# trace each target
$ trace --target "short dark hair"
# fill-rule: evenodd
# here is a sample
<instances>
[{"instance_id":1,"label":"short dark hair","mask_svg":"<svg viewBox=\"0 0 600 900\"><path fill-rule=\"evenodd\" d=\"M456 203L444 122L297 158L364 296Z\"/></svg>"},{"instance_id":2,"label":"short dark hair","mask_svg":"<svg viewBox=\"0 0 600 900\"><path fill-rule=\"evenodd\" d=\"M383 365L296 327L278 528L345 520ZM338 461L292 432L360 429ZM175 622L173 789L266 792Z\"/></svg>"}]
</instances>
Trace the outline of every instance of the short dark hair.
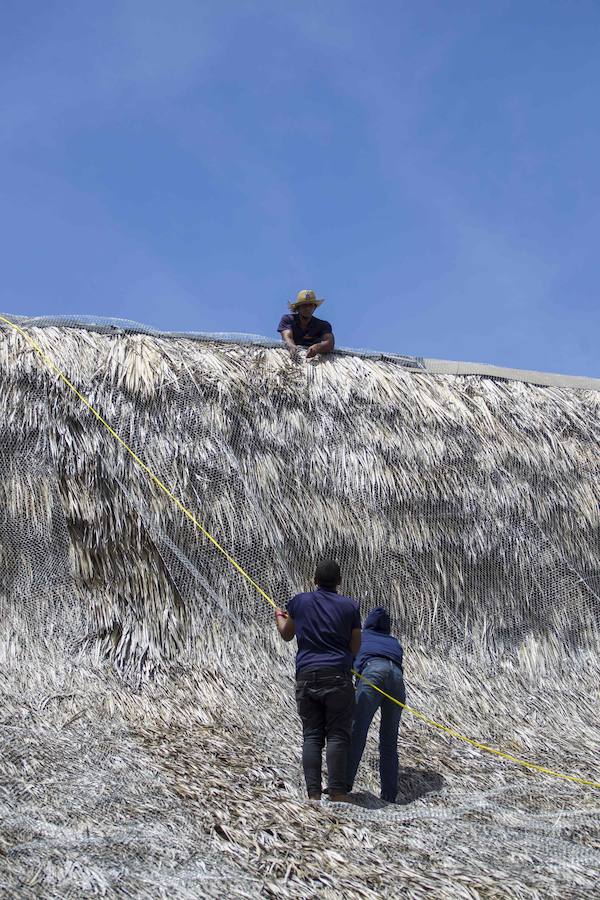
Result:
<instances>
[{"instance_id":1,"label":"short dark hair","mask_svg":"<svg viewBox=\"0 0 600 900\"><path fill-rule=\"evenodd\" d=\"M338 563L331 559L327 559L319 562L316 567L315 574L315 581L318 586L328 589L335 589L341 583L341 572Z\"/></svg>"}]
</instances>

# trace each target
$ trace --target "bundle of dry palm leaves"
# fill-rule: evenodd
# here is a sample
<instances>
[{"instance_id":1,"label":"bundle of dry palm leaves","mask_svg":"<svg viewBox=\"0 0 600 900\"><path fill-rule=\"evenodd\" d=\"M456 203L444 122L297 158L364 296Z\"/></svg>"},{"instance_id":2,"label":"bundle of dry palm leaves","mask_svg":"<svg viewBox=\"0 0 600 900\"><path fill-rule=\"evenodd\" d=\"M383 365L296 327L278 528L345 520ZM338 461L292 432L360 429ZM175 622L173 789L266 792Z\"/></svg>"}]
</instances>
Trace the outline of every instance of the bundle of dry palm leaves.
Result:
<instances>
[{"instance_id":1,"label":"bundle of dry palm leaves","mask_svg":"<svg viewBox=\"0 0 600 900\"><path fill-rule=\"evenodd\" d=\"M293 704L293 651L275 640L270 607L156 485L77 397L44 366L24 336L7 327L0 330L0 516L0 811L0 884L8 896L333 897L427 896L474 897L594 896L600 888L600 790L531 772L455 740L405 713L402 726L399 802L392 806L378 802L376 736L369 743L353 805L307 804L301 787L298 725ZM111 330L22 323L27 332L157 476L279 604L309 585L316 559L334 553L343 567L344 587L364 609L384 603L405 645L409 704L470 737L552 769L597 782L598 642L600 631L600 390L579 391L475 376L434 375L387 360L345 355L296 365L278 348Z\"/></svg>"}]
</instances>

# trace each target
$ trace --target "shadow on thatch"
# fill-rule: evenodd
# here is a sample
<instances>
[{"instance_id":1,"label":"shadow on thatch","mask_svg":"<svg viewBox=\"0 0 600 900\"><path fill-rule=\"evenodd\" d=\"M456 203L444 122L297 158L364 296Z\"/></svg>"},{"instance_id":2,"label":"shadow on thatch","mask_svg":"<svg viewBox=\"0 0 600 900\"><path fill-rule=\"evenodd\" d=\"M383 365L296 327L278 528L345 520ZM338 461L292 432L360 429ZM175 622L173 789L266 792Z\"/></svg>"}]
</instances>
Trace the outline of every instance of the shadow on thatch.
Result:
<instances>
[{"instance_id":1,"label":"shadow on thatch","mask_svg":"<svg viewBox=\"0 0 600 900\"><path fill-rule=\"evenodd\" d=\"M445 781L442 775L435 771L408 767L400 767L399 772L397 797L395 801L397 805L405 806L429 794L440 791L445 785ZM390 806L388 802L381 799L369 791L361 791L353 795L352 800L355 805L371 809L380 809Z\"/></svg>"},{"instance_id":2,"label":"shadow on thatch","mask_svg":"<svg viewBox=\"0 0 600 900\"><path fill-rule=\"evenodd\" d=\"M437 772L430 770L418 769L410 767L400 767L396 803L400 805L407 805L419 799L428 794L440 791L445 786L445 781L442 775Z\"/></svg>"}]
</instances>

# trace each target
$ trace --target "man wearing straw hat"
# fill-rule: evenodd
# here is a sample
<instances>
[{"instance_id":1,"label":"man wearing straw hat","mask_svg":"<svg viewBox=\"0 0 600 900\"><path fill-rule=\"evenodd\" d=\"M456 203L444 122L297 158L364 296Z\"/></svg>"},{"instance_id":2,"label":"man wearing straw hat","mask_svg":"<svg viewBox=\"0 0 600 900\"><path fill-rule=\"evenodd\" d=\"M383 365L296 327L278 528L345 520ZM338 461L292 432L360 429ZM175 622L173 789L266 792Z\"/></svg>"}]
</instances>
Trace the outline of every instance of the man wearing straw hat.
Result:
<instances>
[{"instance_id":1,"label":"man wearing straw hat","mask_svg":"<svg viewBox=\"0 0 600 900\"><path fill-rule=\"evenodd\" d=\"M290 313L283 315L277 329L287 346L293 359L297 356L298 347L308 348L306 355L307 359L318 355L332 352L334 345L334 338L331 325L328 321L319 319L313 315L315 310L323 303L324 299L317 299L315 292L311 290L302 290L297 294L295 302L289 302Z\"/></svg>"}]
</instances>

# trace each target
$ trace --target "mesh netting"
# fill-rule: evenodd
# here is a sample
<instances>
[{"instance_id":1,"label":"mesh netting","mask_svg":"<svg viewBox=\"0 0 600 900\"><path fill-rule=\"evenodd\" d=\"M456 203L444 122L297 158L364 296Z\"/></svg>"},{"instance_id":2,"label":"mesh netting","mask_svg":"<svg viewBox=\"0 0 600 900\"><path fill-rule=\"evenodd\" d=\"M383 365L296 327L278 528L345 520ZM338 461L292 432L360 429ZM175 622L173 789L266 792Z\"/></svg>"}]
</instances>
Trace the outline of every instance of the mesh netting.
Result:
<instances>
[{"instance_id":1,"label":"mesh netting","mask_svg":"<svg viewBox=\"0 0 600 900\"><path fill-rule=\"evenodd\" d=\"M351 806L305 804L300 765L300 729L293 702L293 648L276 639L270 606L165 495L69 388L49 371L24 337L5 325L0 332L2 426L0 458L0 675L3 699L0 726L0 885L21 896L315 896L595 896L600 868L600 791L526 770L453 739L404 713L400 733L401 770L397 805L378 801L377 724L373 725ZM168 335L118 320L17 320L130 447L255 580L282 606L296 591L309 589L316 559L333 554L343 569L343 590L359 599L363 615L374 605L387 605L406 652L407 702L430 717L503 752L585 779L599 781L598 750L600 596L600 390L579 391L480 377L429 374L418 359L362 353L294 363L279 345L246 336Z\"/></svg>"}]
</instances>

